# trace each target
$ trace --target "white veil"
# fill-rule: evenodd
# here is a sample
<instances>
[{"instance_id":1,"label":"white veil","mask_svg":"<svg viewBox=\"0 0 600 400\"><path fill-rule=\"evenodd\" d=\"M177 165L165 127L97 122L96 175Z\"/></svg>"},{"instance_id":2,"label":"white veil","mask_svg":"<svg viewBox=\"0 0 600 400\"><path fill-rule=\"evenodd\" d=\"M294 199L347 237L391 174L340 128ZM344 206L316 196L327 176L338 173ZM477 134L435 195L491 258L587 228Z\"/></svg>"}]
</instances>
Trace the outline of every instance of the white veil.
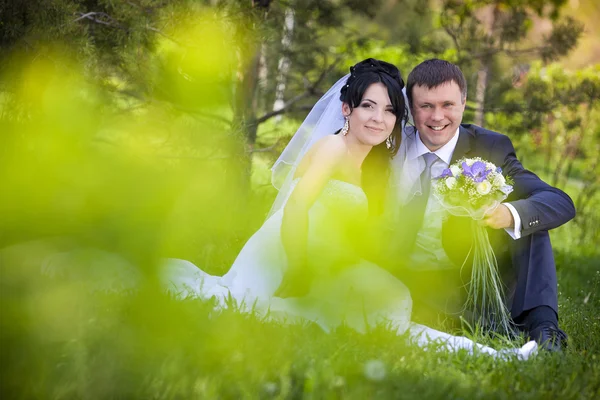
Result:
<instances>
[{"instance_id":1,"label":"white veil","mask_svg":"<svg viewBox=\"0 0 600 400\"><path fill-rule=\"evenodd\" d=\"M341 90L351 75L347 74L340 79L318 100L271 169L272 173L272 183L279 192L268 215L269 217L283 207L291 192L294 174L298 165L308 150L316 141L341 129L344 124L344 118L342 112Z\"/></svg>"},{"instance_id":2,"label":"white veil","mask_svg":"<svg viewBox=\"0 0 600 400\"><path fill-rule=\"evenodd\" d=\"M272 183L279 191L268 215L270 217L284 206L293 188L294 176L297 167L304 156L313 144L322 138L341 129L344 124L344 118L342 112L341 90L351 75L347 74L340 79L318 100L271 169L272 173ZM416 137L414 127L407 125L403 127L401 144L397 154L392 160L388 198L387 202L388 216L393 219L397 216L396 211L400 205L406 204L416 193L421 191L420 184L420 172L425 166L419 164L420 160L409 160L407 156L409 147L414 145ZM403 88L404 96L408 111L408 122L412 125L413 120L408 105L405 88ZM402 189L408 187L414 188L408 191Z\"/></svg>"}]
</instances>

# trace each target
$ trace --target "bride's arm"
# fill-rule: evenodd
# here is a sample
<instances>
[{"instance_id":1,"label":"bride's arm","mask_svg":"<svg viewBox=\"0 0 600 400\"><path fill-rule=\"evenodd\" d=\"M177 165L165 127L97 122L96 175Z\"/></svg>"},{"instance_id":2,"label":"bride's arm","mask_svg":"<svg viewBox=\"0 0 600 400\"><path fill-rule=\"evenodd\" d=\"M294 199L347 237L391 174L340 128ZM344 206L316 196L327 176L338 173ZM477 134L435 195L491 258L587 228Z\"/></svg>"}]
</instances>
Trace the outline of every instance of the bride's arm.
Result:
<instances>
[{"instance_id":1,"label":"bride's arm","mask_svg":"<svg viewBox=\"0 0 600 400\"><path fill-rule=\"evenodd\" d=\"M347 153L347 147L342 137L332 135L324 138L315 144L314 151L309 155L310 159L306 161L309 165L303 165L304 159L298 168L305 171L292 192L284 208L281 230L281 236L288 262L287 270L281 285L275 295L281 297L289 297L298 296L306 293L310 284L310 273L306 270L307 262L307 248L309 223L308 212L320 194L326 184L331 178Z\"/></svg>"}]
</instances>

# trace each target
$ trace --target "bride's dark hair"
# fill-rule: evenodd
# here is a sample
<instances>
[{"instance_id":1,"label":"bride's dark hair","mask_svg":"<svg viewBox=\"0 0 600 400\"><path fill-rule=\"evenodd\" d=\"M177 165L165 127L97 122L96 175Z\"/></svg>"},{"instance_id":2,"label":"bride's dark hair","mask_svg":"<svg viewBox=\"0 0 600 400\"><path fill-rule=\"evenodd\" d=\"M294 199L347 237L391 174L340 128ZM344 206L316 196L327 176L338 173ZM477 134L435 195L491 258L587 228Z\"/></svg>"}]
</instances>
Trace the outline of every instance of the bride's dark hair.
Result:
<instances>
[{"instance_id":1,"label":"bride's dark hair","mask_svg":"<svg viewBox=\"0 0 600 400\"><path fill-rule=\"evenodd\" d=\"M390 170L390 159L397 154L401 142L402 128L408 118L408 110L402 90L405 85L399 70L392 64L369 57L350 68L351 74L341 92L340 100L349 105L352 109L358 106L362 100L365 92L370 85L376 83L381 83L386 86L396 119L396 123L389 139L372 149L362 165L362 186L369 199L369 209L372 214L377 215L382 213L386 196Z\"/></svg>"},{"instance_id":2,"label":"bride's dark hair","mask_svg":"<svg viewBox=\"0 0 600 400\"><path fill-rule=\"evenodd\" d=\"M398 68L387 62L371 58L368 58L350 67L350 76L341 90L340 100L349 105L352 110L359 105L363 98L364 94L370 85L377 83L381 83L385 85L392 105L393 112L397 117L395 126L387 143L382 144L389 151L391 158L395 155L399 149L401 138L401 127L407 120L408 112L402 90L405 84Z\"/></svg>"}]
</instances>

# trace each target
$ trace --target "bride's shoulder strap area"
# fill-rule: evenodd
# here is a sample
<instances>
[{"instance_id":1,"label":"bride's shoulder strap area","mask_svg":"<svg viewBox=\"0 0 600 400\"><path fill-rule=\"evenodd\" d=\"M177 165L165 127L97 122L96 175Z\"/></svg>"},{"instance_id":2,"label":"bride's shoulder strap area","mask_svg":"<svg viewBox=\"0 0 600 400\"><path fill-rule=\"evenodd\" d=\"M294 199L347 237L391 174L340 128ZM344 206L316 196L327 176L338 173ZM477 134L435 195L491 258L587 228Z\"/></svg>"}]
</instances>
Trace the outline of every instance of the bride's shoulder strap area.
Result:
<instances>
[{"instance_id":1,"label":"bride's shoulder strap area","mask_svg":"<svg viewBox=\"0 0 600 400\"><path fill-rule=\"evenodd\" d=\"M332 134L319 139L307 153L303 158L297 170L296 177L303 175L310 168L315 164L318 164L319 168L335 169L335 167L343 158L347 153L348 149L346 143L341 136Z\"/></svg>"},{"instance_id":2,"label":"bride's shoulder strap area","mask_svg":"<svg viewBox=\"0 0 600 400\"><path fill-rule=\"evenodd\" d=\"M333 134L326 136L316 142L314 146L314 151L317 153L321 153L332 152L330 156L340 156L345 155L348 149L346 142L341 135Z\"/></svg>"}]
</instances>

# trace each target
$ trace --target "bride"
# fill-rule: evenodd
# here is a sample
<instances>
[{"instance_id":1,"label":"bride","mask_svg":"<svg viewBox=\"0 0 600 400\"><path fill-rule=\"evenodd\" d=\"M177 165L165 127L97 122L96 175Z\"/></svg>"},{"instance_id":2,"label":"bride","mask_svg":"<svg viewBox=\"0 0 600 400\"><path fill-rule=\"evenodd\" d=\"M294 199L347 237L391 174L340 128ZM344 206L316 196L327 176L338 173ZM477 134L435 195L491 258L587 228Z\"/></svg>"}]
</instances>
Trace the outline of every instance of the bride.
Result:
<instances>
[{"instance_id":1,"label":"bride","mask_svg":"<svg viewBox=\"0 0 600 400\"><path fill-rule=\"evenodd\" d=\"M327 331L343 324L361 332L382 323L401 334L407 331L412 340L424 347L436 341L450 350L467 349L497 355L513 353L524 360L536 351L538 345L533 341L518 349L496 350L476 343L464 337L457 337L410 322L412 302L409 291L402 282L383 268L364 259L365 229L369 216L379 208L391 158L395 156L402 145L402 129L407 120L408 113L402 91L404 83L397 68L383 61L367 59L350 68L351 73L342 78L318 101L273 167L273 183L280 190L268 218L262 226L248 241L227 273L221 277L209 275L186 260L167 259L160 268L162 282L178 297L197 297L216 300L219 307L227 307L232 298L241 310L261 313L272 319L313 321Z\"/></svg>"}]
</instances>

